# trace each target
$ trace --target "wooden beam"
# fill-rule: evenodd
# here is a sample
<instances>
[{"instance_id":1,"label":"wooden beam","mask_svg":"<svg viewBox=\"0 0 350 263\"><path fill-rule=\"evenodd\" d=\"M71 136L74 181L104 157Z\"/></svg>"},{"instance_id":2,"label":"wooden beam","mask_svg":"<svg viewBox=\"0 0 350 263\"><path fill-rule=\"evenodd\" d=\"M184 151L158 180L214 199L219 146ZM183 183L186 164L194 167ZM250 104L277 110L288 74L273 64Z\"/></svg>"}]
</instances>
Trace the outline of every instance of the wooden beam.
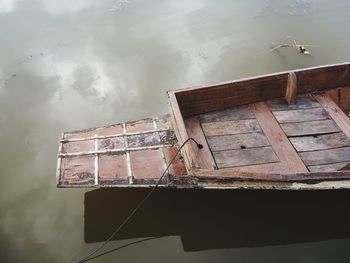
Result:
<instances>
[{"instance_id":1,"label":"wooden beam","mask_svg":"<svg viewBox=\"0 0 350 263\"><path fill-rule=\"evenodd\" d=\"M285 98L288 104L295 104L297 92L297 78L295 73L294 72L290 72L288 76L287 85L285 96Z\"/></svg>"},{"instance_id":2,"label":"wooden beam","mask_svg":"<svg viewBox=\"0 0 350 263\"><path fill-rule=\"evenodd\" d=\"M175 93L170 91L169 93L168 91L169 102L169 106L172 119L173 126L176 136L177 137L179 146L180 146L189 138L183 119L176 97ZM188 143L187 144L183 146L183 154L185 161L186 167L188 171L193 167L199 167L199 165L197 161L194 157L195 156L194 151L192 144Z\"/></svg>"},{"instance_id":3,"label":"wooden beam","mask_svg":"<svg viewBox=\"0 0 350 263\"><path fill-rule=\"evenodd\" d=\"M277 121L268 107L264 102L260 102L251 105L251 109L254 113L261 127L269 141L281 163L291 172L298 173L307 173L308 170L283 131Z\"/></svg>"},{"instance_id":4,"label":"wooden beam","mask_svg":"<svg viewBox=\"0 0 350 263\"><path fill-rule=\"evenodd\" d=\"M350 120L349 118L337 105L327 94L317 94L319 95L314 95L317 100L328 113L330 116L338 126L345 134L346 136L350 138Z\"/></svg>"},{"instance_id":5,"label":"wooden beam","mask_svg":"<svg viewBox=\"0 0 350 263\"><path fill-rule=\"evenodd\" d=\"M188 117L200 114L251 103L274 98L283 97L285 93L288 75L285 73L280 75L248 79L243 81L235 81L230 83L217 85L209 87L205 87L198 89L194 89L186 91L174 91L178 97L178 102L184 117Z\"/></svg>"},{"instance_id":6,"label":"wooden beam","mask_svg":"<svg viewBox=\"0 0 350 263\"><path fill-rule=\"evenodd\" d=\"M295 70L296 75L298 80L298 93L305 93L324 90L332 89L338 87L344 87L349 86L350 82L350 72L349 63L343 63L339 64L336 64L311 68L307 68L299 70Z\"/></svg>"},{"instance_id":7,"label":"wooden beam","mask_svg":"<svg viewBox=\"0 0 350 263\"><path fill-rule=\"evenodd\" d=\"M283 182L291 182L289 183L298 182L302 183L329 181L346 180L350 180L350 171L323 172L309 173L288 174L282 173L275 174L259 173L255 173L238 171L234 168L230 168L226 169L221 169L212 171L203 169L198 170L196 169L192 170L191 175L199 180L208 181L212 180L224 183L224 182L228 183L231 181L260 181Z\"/></svg>"},{"instance_id":8,"label":"wooden beam","mask_svg":"<svg viewBox=\"0 0 350 263\"><path fill-rule=\"evenodd\" d=\"M203 149L199 149L192 141L192 147L194 151L194 155L196 159L198 162L199 167L205 169L217 169L217 166L213 157L202 129L199 121L197 117L192 117L192 118L184 120L188 135L193 138L199 143L203 145Z\"/></svg>"},{"instance_id":9,"label":"wooden beam","mask_svg":"<svg viewBox=\"0 0 350 263\"><path fill-rule=\"evenodd\" d=\"M236 106L258 102L276 98L283 98L286 94L287 81L290 72L282 72L256 77L243 79L219 84L205 87L184 89L175 91L183 116L188 117L217 110L220 110ZM302 69L294 71L298 84L298 88L297 93L300 94L317 91L333 89L337 87L345 87L350 85L350 72L349 63L344 63L311 68Z\"/></svg>"}]
</instances>

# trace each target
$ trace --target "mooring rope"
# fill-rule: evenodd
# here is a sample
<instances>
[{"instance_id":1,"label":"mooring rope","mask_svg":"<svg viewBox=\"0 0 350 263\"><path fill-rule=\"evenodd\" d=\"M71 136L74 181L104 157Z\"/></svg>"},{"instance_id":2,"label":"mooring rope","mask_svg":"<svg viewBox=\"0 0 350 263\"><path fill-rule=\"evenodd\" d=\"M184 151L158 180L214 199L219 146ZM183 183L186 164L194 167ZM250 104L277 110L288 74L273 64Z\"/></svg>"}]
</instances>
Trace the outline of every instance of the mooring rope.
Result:
<instances>
[{"instance_id":1,"label":"mooring rope","mask_svg":"<svg viewBox=\"0 0 350 263\"><path fill-rule=\"evenodd\" d=\"M130 220L135 214L142 206L145 202L153 193L158 186L173 162L179 153L186 143L187 143L191 140L196 143L197 147L202 150L203 146L203 145L197 142L194 138L190 137L184 141L178 149L175 155L171 160L164 171L160 178L159 178L157 182L141 201L138 204L125 219L113 232L109 237L107 240L106 240L99 246L81 259L76 262L80 263L85 262L88 260L99 251L103 249L121 230Z\"/></svg>"}]
</instances>

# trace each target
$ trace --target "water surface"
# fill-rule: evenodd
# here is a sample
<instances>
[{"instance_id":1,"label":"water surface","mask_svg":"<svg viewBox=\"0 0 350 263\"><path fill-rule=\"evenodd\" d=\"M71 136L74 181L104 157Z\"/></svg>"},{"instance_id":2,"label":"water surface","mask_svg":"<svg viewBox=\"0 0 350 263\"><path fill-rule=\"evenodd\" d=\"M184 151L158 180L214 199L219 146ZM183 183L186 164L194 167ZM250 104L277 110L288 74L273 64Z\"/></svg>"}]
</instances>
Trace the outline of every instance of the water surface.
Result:
<instances>
[{"instance_id":1,"label":"water surface","mask_svg":"<svg viewBox=\"0 0 350 263\"><path fill-rule=\"evenodd\" d=\"M3 262L72 262L97 245L84 242L84 203L86 189L57 189L55 185L55 173L58 138L61 132L115 123L167 113L166 90L189 86L204 85L239 78L297 68L350 61L349 41L350 5L348 1L303 0L205 1L194 1L72 0L1 0L0 5L0 173L0 255ZM143 242L95 259L96 262L109 262L114 259L125 262L337 262L349 261L350 238L346 228L343 234L314 236L313 232L296 241L293 237L266 243L252 242L244 243L244 231L229 230L233 241L227 246L212 246L194 251L185 251L179 234L187 232L187 239L196 243L198 232L172 231L166 222L160 222L164 229L147 230L147 234L159 232L173 235ZM312 56L299 55L294 49L282 49L277 52L268 52L273 47L289 39L295 39L298 43L312 45L309 49ZM215 209L218 219L234 216L237 229L243 229L249 213L241 217L239 213L227 214ZM234 195L227 197L220 194L207 194L216 201L227 203L227 209L235 211ZM122 215L136 203L136 196L128 195ZM294 221L285 216L283 221L274 222L285 231ZM337 217L347 218L345 202L334 211ZM192 216L196 219L209 208L200 203ZM170 202L187 202L178 194L168 196ZM189 211L177 209L178 213L187 215L192 227L194 222ZM131 240L121 240L110 243L109 250ZM282 201L276 195L273 200L279 209L285 209ZM262 203L247 202L253 212L261 207ZM249 223L255 225L260 217L257 212ZM149 218L145 210L134 220ZM337 219L331 216L330 225L337 224ZM271 234L266 230L265 236L268 241ZM263 233L259 232L256 240L260 240ZM304 215L298 214L298 224ZM196 201L199 195L191 193ZM330 200L338 201L337 195ZM141 230L134 235L142 236ZM342 198L350 196L343 192ZM145 219L144 228L149 227ZM266 213L262 208L260 216ZM254 235L247 241L254 241ZM275 225L270 223L261 227Z\"/></svg>"}]
</instances>

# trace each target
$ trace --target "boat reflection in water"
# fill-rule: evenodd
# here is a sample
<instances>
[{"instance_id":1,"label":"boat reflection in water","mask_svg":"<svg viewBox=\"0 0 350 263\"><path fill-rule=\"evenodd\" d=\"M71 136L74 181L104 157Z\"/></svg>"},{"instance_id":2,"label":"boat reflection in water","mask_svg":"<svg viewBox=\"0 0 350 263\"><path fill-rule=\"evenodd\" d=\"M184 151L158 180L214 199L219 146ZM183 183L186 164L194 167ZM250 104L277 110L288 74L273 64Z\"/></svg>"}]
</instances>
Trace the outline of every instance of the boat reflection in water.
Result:
<instances>
[{"instance_id":1,"label":"boat reflection in water","mask_svg":"<svg viewBox=\"0 0 350 263\"><path fill-rule=\"evenodd\" d=\"M329 240L350 237L350 213L348 207L350 192L346 190L304 191L281 191L213 190L157 189L152 196L113 240L163 236L181 236L184 251L194 251L224 248L255 247ZM132 189L128 188L120 189L105 188L91 191L85 194L85 222L84 229L85 243L104 241L129 214L150 189Z\"/></svg>"}]
</instances>

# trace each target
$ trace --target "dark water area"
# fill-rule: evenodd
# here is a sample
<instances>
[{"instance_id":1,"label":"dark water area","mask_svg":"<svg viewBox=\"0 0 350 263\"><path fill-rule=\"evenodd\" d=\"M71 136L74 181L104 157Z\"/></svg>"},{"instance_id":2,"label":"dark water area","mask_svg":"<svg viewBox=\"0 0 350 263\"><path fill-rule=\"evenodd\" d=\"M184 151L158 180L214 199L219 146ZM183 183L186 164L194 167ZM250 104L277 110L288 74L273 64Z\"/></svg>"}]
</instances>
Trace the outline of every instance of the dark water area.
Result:
<instances>
[{"instance_id":1,"label":"dark water area","mask_svg":"<svg viewBox=\"0 0 350 263\"><path fill-rule=\"evenodd\" d=\"M349 41L350 1L305 0L201 1L64 0L1 0L0 6L0 262L73 262L95 248L130 211L144 195L146 190L86 189L57 189L55 178L57 148L60 132L92 127L165 114L167 110L166 90L203 85L240 78L298 68L350 61ZM294 192L254 191L173 191L158 190L119 236L105 248L111 252L89 262L347 262L350 258L350 215L347 202L350 198L350 191ZM268 52L275 46L294 39L300 44L307 44L312 56L302 55L290 47ZM115 249L130 242L139 242L116 251Z\"/></svg>"}]
</instances>

